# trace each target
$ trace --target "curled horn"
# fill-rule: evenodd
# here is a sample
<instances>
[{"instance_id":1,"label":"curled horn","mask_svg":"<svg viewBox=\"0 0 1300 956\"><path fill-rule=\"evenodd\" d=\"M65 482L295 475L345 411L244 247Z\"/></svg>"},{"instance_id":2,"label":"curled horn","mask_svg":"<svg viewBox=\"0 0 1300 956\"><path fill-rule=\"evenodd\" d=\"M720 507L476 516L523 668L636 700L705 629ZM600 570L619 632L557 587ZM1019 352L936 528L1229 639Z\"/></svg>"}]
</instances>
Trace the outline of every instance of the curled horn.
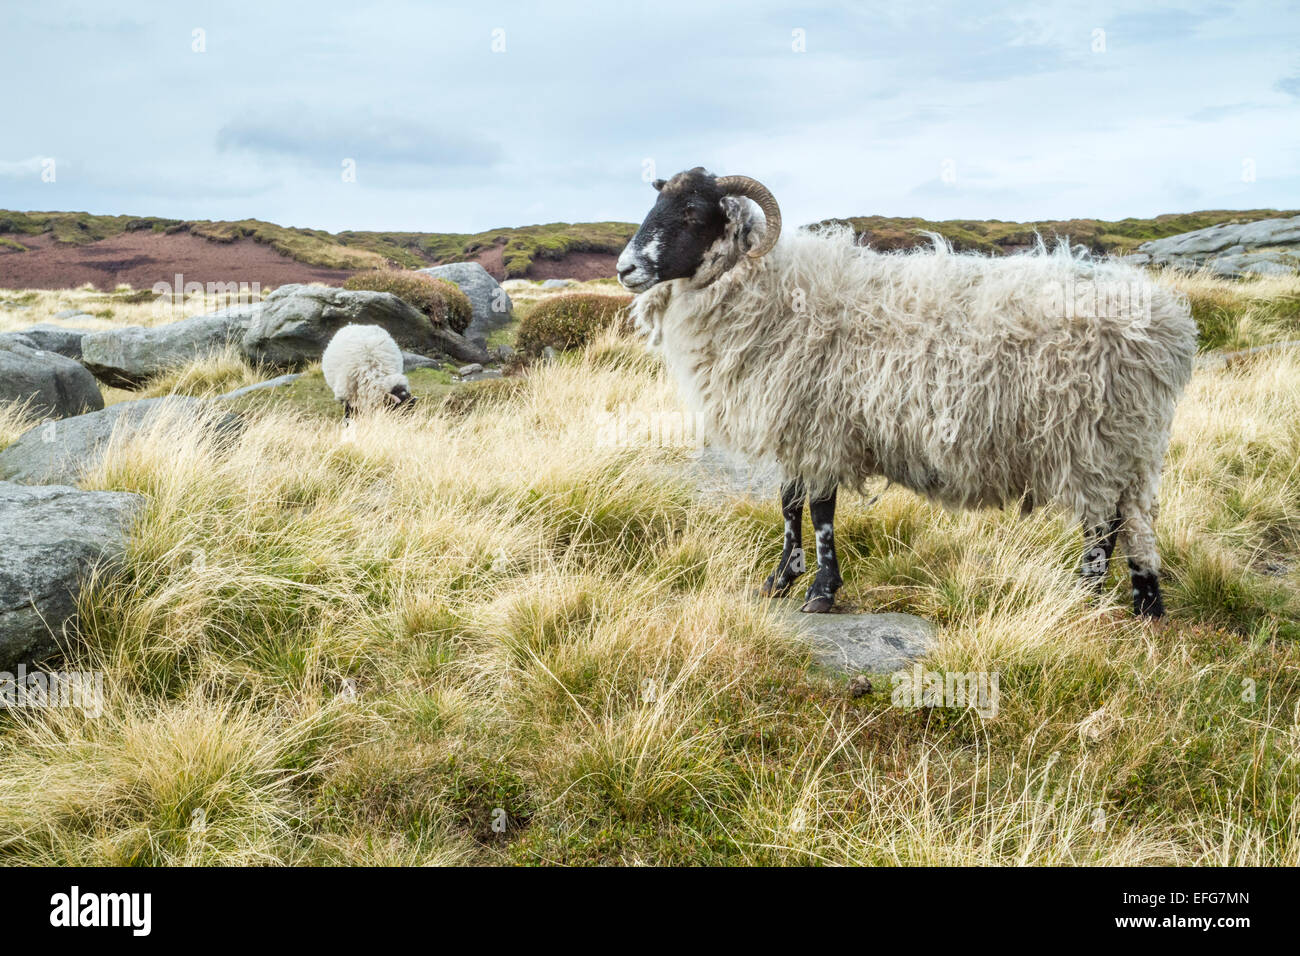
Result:
<instances>
[{"instance_id":1,"label":"curled horn","mask_svg":"<svg viewBox=\"0 0 1300 956\"><path fill-rule=\"evenodd\" d=\"M717 184L726 195L742 196L754 200L762 211L766 221L766 226L763 239L760 245L749 252L749 257L758 258L769 252L775 245L781 229L781 215L779 207L772 193L761 183L754 179L744 176L726 176L717 179Z\"/></svg>"}]
</instances>

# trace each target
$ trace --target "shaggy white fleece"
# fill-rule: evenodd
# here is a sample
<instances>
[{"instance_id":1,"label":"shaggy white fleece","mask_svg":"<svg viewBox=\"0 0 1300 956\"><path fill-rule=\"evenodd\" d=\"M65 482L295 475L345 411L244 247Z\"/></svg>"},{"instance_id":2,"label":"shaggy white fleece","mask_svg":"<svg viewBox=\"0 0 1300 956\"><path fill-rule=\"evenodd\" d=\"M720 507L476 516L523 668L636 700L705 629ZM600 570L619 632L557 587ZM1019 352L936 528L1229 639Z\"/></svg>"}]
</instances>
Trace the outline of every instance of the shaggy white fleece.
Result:
<instances>
[{"instance_id":1,"label":"shaggy white fleece","mask_svg":"<svg viewBox=\"0 0 1300 956\"><path fill-rule=\"evenodd\" d=\"M358 410L377 410L390 403L389 393L398 385L410 387L403 371L402 351L390 334L380 326L350 324L341 328L331 339L322 356L321 366L326 382L338 400Z\"/></svg>"},{"instance_id":2,"label":"shaggy white fleece","mask_svg":"<svg viewBox=\"0 0 1300 956\"><path fill-rule=\"evenodd\" d=\"M773 459L814 492L839 482L855 488L878 474L946 505L960 507L1058 502L1092 528L1122 514L1127 555L1140 566L1158 570L1153 528L1156 491L1177 398L1190 377L1197 333L1186 299L1124 263L1073 258L1067 250L1001 257L953 253L937 236L932 250L886 255L856 245L850 229L794 232L758 261L743 255L757 240L748 205L731 199L730 226L692 278L664 282L637 297L632 315L651 336L702 422L721 443L748 457Z\"/></svg>"}]
</instances>

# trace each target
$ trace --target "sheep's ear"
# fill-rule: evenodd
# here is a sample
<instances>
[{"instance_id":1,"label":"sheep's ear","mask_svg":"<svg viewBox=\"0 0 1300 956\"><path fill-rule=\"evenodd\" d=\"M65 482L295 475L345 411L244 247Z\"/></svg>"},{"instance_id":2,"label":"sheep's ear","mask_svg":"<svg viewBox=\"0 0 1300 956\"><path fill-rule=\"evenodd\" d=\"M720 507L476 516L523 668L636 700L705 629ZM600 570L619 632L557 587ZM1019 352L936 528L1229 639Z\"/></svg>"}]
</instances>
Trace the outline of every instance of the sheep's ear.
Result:
<instances>
[{"instance_id":1,"label":"sheep's ear","mask_svg":"<svg viewBox=\"0 0 1300 956\"><path fill-rule=\"evenodd\" d=\"M657 191L661 191L666 184L666 180L662 179L657 179L652 182L653 188Z\"/></svg>"}]
</instances>

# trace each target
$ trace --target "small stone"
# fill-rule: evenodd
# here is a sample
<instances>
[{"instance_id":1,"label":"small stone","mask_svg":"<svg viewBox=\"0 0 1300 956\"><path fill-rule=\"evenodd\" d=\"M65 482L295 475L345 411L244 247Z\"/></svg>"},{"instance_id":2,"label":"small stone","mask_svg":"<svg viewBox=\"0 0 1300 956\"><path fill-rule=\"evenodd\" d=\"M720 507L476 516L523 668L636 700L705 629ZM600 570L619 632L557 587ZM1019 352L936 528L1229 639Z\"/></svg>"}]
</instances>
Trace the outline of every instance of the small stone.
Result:
<instances>
[{"instance_id":1,"label":"small stone","mask_svg":"<svg viewBox=\"0 0 1300 956\"><path fill-rule=\"evenodd\" d=\"M868 677L864 674L859 674L850 680L849 685L849 692L851 697L855 699L869 695L872 691L872 684Z\"/></svg>"},{"instance_id":2,"label":"small stone","mask_svg":"<svg viewBox=\"0 0 1300 956\"><path fill-rule=\"evenodd\" d=\"M483 371L483 366L479 363L471 363L471 364L463 366L458 369L458 375L463 378Z\"/></svg>"}]
</instances>

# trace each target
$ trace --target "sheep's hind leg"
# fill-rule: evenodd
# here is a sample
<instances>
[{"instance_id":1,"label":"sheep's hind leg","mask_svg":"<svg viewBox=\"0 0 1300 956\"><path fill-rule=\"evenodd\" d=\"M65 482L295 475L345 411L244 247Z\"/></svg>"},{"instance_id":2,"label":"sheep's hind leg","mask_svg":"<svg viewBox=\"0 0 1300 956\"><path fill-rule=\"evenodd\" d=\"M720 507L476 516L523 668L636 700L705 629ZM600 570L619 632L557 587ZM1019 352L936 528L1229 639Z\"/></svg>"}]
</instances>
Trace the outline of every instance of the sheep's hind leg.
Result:
<instances>
[{"instance_id":1,"label":"sheep's hind leg","mask_svg":"<svg viewBox=\"0 0 1300 956\"><path fill-rule=\"evenodd\" d=\"M1120 501L1120 510L1124 520L1121 533L1131 575L1134 614L1154 619L1164 616L1165 612L1159 581L1160 559L1156 546L1154 524L1156 507L1153 488L1142 495L1129 495Z\"/></svg>"},{"instance_id":2,"label":"sheep's hind leg","mask_svg":"<svg viewBox=\"0 0 1300 956\"><path fill-rule=\"evenodd\" d=\"M793 584L807 569L802 543L802 526L805 492L802 482L796 479L783 484L781 490L782 513L784 521L784 541L783 550L775 571L767 578L759 591L763 597L784 597Z\"/></svg>"},{"instance_id":3,"label":"sheep's hind leg","mask_svg":"<svg viewBox=\"0 0 1300 956\"><path fill-rule=\"evenodd\" d=\"M1124 521L1117 512L1108 523L1091 527L1085 526L1085 549L1080 563L1079 574L1082 581L1098 592L1103 591L1110 560Z\"/></svg>"},{"instance_id":4,"label":"sheep's hind leg","mask_svg":"<svg viewBox=\"0 0 1300 956\"><path fill-rule=\"evenodd\" d=\"M835 594L842 584L835 547L833 525L837 490L833 487L825 497L810 501L810 510L815 533L818 570L814 580L806 595L806 601L801 610L807 613L825 613L834 606Z\"/></svg>"}]
</instances>

